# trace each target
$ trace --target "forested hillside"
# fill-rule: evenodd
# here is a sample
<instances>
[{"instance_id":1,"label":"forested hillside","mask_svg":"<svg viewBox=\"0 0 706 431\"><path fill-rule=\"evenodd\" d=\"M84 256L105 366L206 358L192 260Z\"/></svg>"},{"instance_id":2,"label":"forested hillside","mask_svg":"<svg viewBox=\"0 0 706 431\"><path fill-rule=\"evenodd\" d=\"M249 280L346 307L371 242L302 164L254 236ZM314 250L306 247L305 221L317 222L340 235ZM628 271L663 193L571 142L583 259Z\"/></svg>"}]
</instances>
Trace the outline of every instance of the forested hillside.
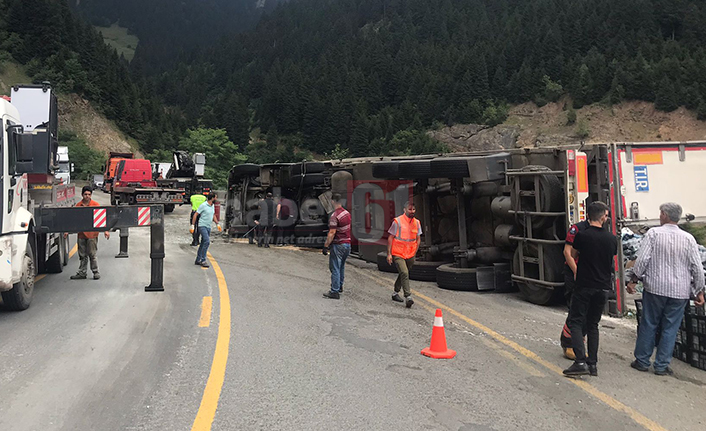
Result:
<instances>
[{"instance_id":1,"label":"forested hillside","mask_svg":"<svg viewBox=\"0 0 706 431\"><path fill-rule=\"evenodd\" d=\"M135 58L133 67L145 73L156 73L173 66L179 58L183 60L189 58L191 51L213 44L222 36L252 29L265 11L273 9L278 0L96 0L70 0L70 5L79 15L95 25L107 27L115 23L127 28L141 39Z\"/></svg>"},{"instance_id":2,"label":"forested hillside","mask_svg":"<svg viewBox=\"0 0 706 431\"><path fill-rule=\"evenodd\" d=\"M358 155L414 151L406 140L412 139L417 149L430 149L414 132L399 137L399 131L427 129L437 123L475 122L493 124L504 121L507 104L532 100L541 105L569 93L575 107L598 102L613 104L626 99L654 101L658 109L669 111L683 104L706 115L706 31L705 3L689 0L359 0L292 0L262 19L256 30L227 40L161 75L159 91L168 103L184 108L189 122L200 121L211 127L225 127L231 139L244 148L247 143L244 130L252 113L253 126L275 131L297 145L322 154L333 151L337 144Z\"/></svg>"},{"instance_id":3,"label":"forested hillside","mask_svg":"<svg viewBox=\"0 0 706 431\"><path fill-rule=\"evenodd\" d=\"M119 58L113 49L107 46L98 32L89 24L74 18L65 0L0 0L0 7L3 12L0 16L0 59L13 61L25 66L25 70L34 82L49 81L60 93L75 93L92 102L108 118L114 121L124 131L137 140L146 152L161 148L173 148L186 126L181 116L169 114L146 80L141 76L130 73L127 63Z\"/></svg>"}]
</instances>

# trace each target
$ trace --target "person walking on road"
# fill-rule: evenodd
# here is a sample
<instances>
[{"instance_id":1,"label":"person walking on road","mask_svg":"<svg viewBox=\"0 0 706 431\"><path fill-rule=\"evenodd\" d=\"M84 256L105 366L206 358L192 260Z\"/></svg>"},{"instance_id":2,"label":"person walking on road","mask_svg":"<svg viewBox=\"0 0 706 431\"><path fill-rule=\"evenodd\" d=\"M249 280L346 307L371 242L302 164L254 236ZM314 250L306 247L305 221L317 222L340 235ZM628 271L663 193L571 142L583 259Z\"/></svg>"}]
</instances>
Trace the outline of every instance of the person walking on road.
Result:
<instances>
[{"instance_id":1,"label":"person walking on road","mask_svg":"<svg viewBox=\"0 0 706 431\"><path fill-rule=\"evenodd\" d=\"M192 210L190 216L189 221L192 222L194 215L198 209L200 205L206 201L207 197L203 194L199 193L191 194L190 201ZM198 230L194 227L198 225L199 218L197 214L196 222L192 224L192 241L191 246L199 246L199 234Z\"/></svg>"},{"instance_id":2,"label":"person walking on road","mask_svg":"<svg viewBox=\"0 0 706 431\"><path fill-rule=\"evenodd\" d=\"M323 294L324 297L332 299L339 299L340 295L343 291L345 264L347 258L350 254L351 248L351 215L342 205L342 199L340 194L334 192L331 199L334 207L334 211L329 217L329 230L325 244L322 251L324 255L329 254L329 267L331 274L331 290Z\"/></svg>"},{"instance_id":3,"label":"person walking on road","mask_svg":"<svg viewBox=\"0 0 706 431\"><path fill-rule=\"evenodd\" d=\"M206 260L208 248L210 244L211 222L215 222L217 224L219 232L221 229L218 219L215 214L216 195L213 193L209 193L207 197L207 201L201 204L192 218L192 224L196 225L197 215L198 217L198 224L197 228L201 237L201 242L197 254L195 264L206 268L210 267Z\"/></svg>"},{"instance_id":4,"label":"person walking on road","mask_svg":"<svg viewBox=\"0 0 706 431\"><path fill-rule=\"evenodd\" d=\"M634 352L635 360L631 363L631 367L640 371L648 371L655 346L656 335L660 322L662 327L654 363L654 374L659 375L673 375L670 364L678 330L683 318L686 305L691 297L695 298L695 304L699 306L704 305L704 274L697 243L692 235L680 229L677 224L681 217L682 207L675 203L665 203L660 206L660 227L650 228L643 238L633 270L633 277L627 288L629 293L636 293L635 282L641 279L644 287L642 299L643 310Z\"/></svg>"},{"instance_id":5,"label":"person walking on road","mask_svg":"<svg viewBox=\"0 0 706 431\"><path fill-rule=\"evenodd\" d=\"M406 307L411 308L414 302L411 296L411 290L409 284L409 272L413 266L415 261L415 256L419 247L422 230L420 222L415 218L416 212L416 207L413 201L409 200L405 205L404 213L393 220L392 224L388 231L387 260L388 264L394 264L398 272L398 276L395 282L392 300L396 302L406 302ZM400 290L403 290L405 301L399 295Z\"/></svg>"},{"instance_id":6,"label":"person walking on road","mask_svg":"<svg viewBox=\"0 0 706 431\"><path fill-rule=\"evenodd\" d=\"M590 225L588 221L584 220L577 223L571 226L566 235L565 244L563 253L565 258L564 273L565 290L564 293L569 310L560 338L560 343L566 358L574 360L575 356L572 346L570 324L571 314L570 310L571 300L574 291L577 268L577 260L573 258L572 254L573 250L573 242L577 234L587 229Z\"/></svg>"},{"instance_id":7,"label":"person walking on road","mask_svg":"<svg viewBox=\"0 0 706 431\"><path fill-rule=\"evenodd\" d=\"M578 259L575 290L571 300L570 319L570 328L572 335L572 344L576 359L573 365L562 372L568 376L577 376L589 374L597 377L597 358L599 343L599 325L607 299L607 294L611 287L611 283L613 271L613 258L617 252L617 239L613 234L602 228L608 216L608 206L602 202L593 202L586 208L590 226L574 238L572 255L574 259ZM584 326L588 341L588 355L586 355L583 337L579 335L584 332Z\"/></svg>"},{"instance_id":8,"label":"person walking on road","mask_svg":"<svg viewBox=\"0 0 706 431\"><path fill-rule=\"evenodd\" d=\"M87 266L90 259L90 267L93 274L93 278L96 280L100 279L100 275L96 258L99 232L83 232L78 234L77 244L79 259L79 267L78 272L69 278L75 280L87 278ZM100 206L100 204L92 199L92 188L89 186L84 186L82 190L82 200L76 204L77 207ZM107 230L103 235L109 240L110 234ZM63 235L68 238L68 233Z\"/></svg>"},{"instance_id":9,"label":"person walking on road","mask_svg":"<svg viewBox=\"0 0 706 431\"><path fill-rule=\"evenodd\" d=\"M265 199L261 201L258 207L259 211L259 218L255 222L257 225L259 233L258 236L258 247L270 248L271 234L273 229L275 218L275 206L272 193L268 192Z\"/></svg>"}]
</instances>

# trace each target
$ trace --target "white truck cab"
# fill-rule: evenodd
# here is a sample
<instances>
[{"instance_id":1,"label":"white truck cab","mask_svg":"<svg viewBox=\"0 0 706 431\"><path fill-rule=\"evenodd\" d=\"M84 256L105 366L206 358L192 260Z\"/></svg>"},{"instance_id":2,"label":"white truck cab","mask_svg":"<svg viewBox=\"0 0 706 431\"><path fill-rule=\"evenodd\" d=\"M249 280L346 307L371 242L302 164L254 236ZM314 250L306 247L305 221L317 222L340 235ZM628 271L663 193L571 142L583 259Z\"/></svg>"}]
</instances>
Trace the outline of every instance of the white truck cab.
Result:
<instances>
[{"instance_id":1,"label":"white truck cab","mask_svg":"<svg viewBox=\"0 0 706 431\"><path fill-rule=\"evenodd\" d=\"M23 138L23 129L18 110L6 100L0 100L0 115L2 123L0 152L2 152L0 168L1 172L0 179L2 191L0 195L0 217L2 228L0 235L0 289L5 306L11 308L26 307L26 296L31 298L34 282L35 269L32 245L34 238L30 238L29 231L33 224L33 215L28 209L28 189L27 174L22 172L26 166L22 160L31 157L31 149Z\"/></svg>"},{"instance_id":2,"label":"white truck cab","mask_svg":"<svg viewBox=\"0 0 706 431\"><path fill-rule=\"evenodd\" d=\"M40 207L72 206L75 201L75 188L55 178L58 168L58 131L57 100L48 84L37 85L13 86L12 91L12 101L0 100L1 129L0 134L0 224L2 228L0 235L0 294L6 309L19 311L28 308L32 300L35 274L47 272L61 272L68 261L68 242L60 233L40 233L35 225L35 210Z\"/></svg>"}]
</instances>

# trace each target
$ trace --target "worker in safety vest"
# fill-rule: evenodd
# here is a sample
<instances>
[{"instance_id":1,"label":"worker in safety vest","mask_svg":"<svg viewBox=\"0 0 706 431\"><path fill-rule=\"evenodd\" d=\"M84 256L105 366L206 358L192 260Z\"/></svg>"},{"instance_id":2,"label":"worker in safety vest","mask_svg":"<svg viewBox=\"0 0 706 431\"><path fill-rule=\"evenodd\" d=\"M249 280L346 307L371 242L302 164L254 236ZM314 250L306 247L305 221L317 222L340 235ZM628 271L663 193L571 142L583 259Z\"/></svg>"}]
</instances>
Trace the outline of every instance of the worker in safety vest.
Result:
<instances>
[{"instance_id":1,"label":"worker in safety vest","mask_svg":"<svg viewBox=\"0 0 706 431\"><path fill-rule=\"evenodd\" d=\"M420 243L420 238L422 231L420 222L415 218L416 208L413 200L405 204L404 214L395 218L388 232L387 262L392 265L394 263L398 271L398 277L394 286L394 293L391 299L396 302L405 302L399 295L400 290L403 290L406 301L406 307L411 308L414 302L411 296L411 292L409 284L409 272L414 264L415 260L415 256Z\"/></svg>"},{"instance_id":2,"label":"worker in safety vest","mask_svg":"<svg viewBox=\"0 0 706 431\"><path fill-rule=\"evenodd\" d=\"M199 193L195 193L191 195L190 200L192 210L189 219L190 223L193 221L194 215L202 203L206 202L207 198L204 194ZM198 214L195 223L191 225L190 230L192 234L192 241L191 246L198 246L200 238L199 231L195 226L198 226L198 221L199 217Z\"/></svg>"}]
</instances>

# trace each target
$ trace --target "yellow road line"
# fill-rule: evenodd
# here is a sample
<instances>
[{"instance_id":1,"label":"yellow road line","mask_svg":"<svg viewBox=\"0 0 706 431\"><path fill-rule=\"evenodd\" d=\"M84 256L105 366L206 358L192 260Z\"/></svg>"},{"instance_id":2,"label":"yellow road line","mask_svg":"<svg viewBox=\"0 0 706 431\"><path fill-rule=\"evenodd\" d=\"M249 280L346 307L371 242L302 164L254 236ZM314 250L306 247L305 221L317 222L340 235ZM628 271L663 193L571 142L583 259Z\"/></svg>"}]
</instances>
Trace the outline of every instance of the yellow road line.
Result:
<instances>
[{"instance_id":1,"label":"yellow road line","mask_svg":"<svg viewBox=\"0 0 706 431\"><path fill-rule=\"evenodd\" d=\"M470 325L484 332L489 336L512 349L527 358L532 360L559 375L563 377L563 371L560 367L545 360L535 353L514 342L486 326L439 302L413 289L412 293L422 300L455 316ZM578 379L573 379L566 378L567 381L572 383L597 399L615 410L626 414L639 424L649 431L668 431L664 427L643 415L639 412L614 398L604 393L589 383ZM367 274L364 269L359 272L384 287L391 287L388 282L384 283L374 276Z\"/></svg>"},{"instance_id":2,"label":"yellow road line","mask_svg":"<svg viewBox=\"0 0 706 431\"><path fill-rule=\"evenodd\" d=\"M210 431L217 409L220 396L224 381L229 349L229 345L231 336L231 312L229 294L225 278L218 264L211 254L208 252L208 258L215 272L218 282L220 305L218 333L215 350L210 372L203 395L201 403L194 422L192 426L192 431Z\"/></svg>"},{"instance_id":3,"label":"yellow road line","mask_svg":"<svg viewBox=\"0 0 706 431\"><path fill-rule=\"evenodd\" d=\"M212 308L212 297L208 296L203 298L202 305L202 310L198 326L201 327L207 327L210 325L210 321Z\"/></svg>"},{"instance_id":4,"label":"yellow road line","mask_svg":"<svg viewBox=\"0 0 706 431\"><path fill-rule=\"evenodd\" d=\"M35 277L35 283L41 280L46 277L46 274L40 274Z\"/></svg>"},{"instance_id":5,"label":"yellow road line","mask_svg":"<svg viewBox=\"0 0 706 431\"><path fill-rule=\"evenodd\" d=\"M530 365L508 351L503 349L494 342L490 340L485 337L478 337L479 340L488 347L493 350L500 355L511 361L521 368L529 374L535 377L546 377L546 375L536 368Z\"/></svg>"},{"instance_id":6,"label":"yellow road line","mask_svg":"<svg viewBox=\"0 0 706 431\"><path fill-rule=\"evenodd\" d=\"M78 246L76 243L73 248L70 250L69 255L69 259L73 257L77 252L78 248Z\"/></svg>"},{"instance_id":7,"label":"yellow road line","mask_svg":"<svg viewBox=\"0 0 706 431\"><path fill-rule=\"evenodd\" d=\"M459 318L470 325L484 332L496 340L559 375L563 376L563 371L560 367L545 360L532 351L523 347L484 325L471 319L459 312L414 290L411 291L418 297L441 309L446 311ZM662 426L643 415L634 409L626 405L609 395L602 392L591 384L582 380L572 379L566 379L599 400L612 408L629 416L636 422L648 430L653 431L667 431Z\"/></svg>"}]
</instances>

